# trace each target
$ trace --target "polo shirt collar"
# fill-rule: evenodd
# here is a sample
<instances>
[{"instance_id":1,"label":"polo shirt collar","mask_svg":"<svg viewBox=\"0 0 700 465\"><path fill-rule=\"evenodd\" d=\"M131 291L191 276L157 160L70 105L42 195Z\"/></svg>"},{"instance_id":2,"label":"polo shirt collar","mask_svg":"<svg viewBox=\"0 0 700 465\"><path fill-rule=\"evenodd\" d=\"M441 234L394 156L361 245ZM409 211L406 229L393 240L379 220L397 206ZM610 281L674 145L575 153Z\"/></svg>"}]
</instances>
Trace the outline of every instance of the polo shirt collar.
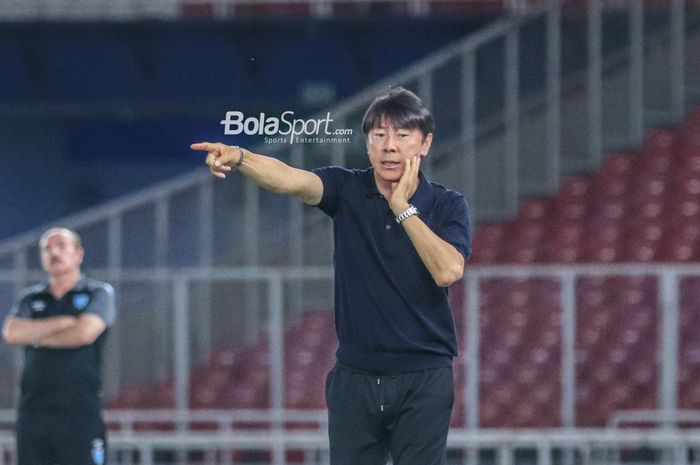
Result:
<instances>
[{"instance_id":1,"label":"polo shirt collar","mask_svg":"<svg viewBox=\"0 0 700 465\"><path fill-rule=\"evenodd\" d=\"M416 191L409 201L412 204L421 212L428 212L432 210L433 202L433 188L421 169L419 172L419 184ZM364 192L367 197L381 196L377 189L374 177L374 170L370 166L365 173Z\"/></svg>"},{"instance_id":2,"label":"polo shirt collar","mask_svg":"<svg viewBox=\"0 0 700 465\"><path fill-rule=\"evenodd\" d=\"M67 292L75 291L79 291L83 290L86 286L86 279L81 273L79 280L76 284L73 289L72 289ZM51 281L47 280L43 282L44 286L43 292L51 294L50 293L50 282Z\"/></svg>"}]
</instances>

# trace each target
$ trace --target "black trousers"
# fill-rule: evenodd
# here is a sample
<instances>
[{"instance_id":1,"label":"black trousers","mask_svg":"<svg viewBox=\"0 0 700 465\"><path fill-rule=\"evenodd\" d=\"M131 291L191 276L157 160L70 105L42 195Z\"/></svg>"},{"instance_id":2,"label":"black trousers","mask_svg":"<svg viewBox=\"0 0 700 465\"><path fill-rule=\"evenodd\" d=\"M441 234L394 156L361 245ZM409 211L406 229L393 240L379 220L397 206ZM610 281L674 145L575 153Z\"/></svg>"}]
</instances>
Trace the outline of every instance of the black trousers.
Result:
<instances>
[{"instance_id":1,"label":"black trousers","mask_svg":"<svg viewBox=\"0 0 700 465\"><path fill-rule=\"evenodd\" d=\"M390 455L395 465L444 465L446 461L446 441L454 398L454 392L452 368L438 368L390 376L377 376L358 373L337 365L327 375L326 396L329 413L330 465L385 465Z\"/></svg>"},{"instance_id":2,"label":"black trousers","mask_svg":"<svg viewBox=\"0 0 700 465\"><path fill-rule=\"evenodd\" d=\"M18 465L104 465L106 461L106 452L105 429L104 423L99 412L87 414L25 411L19 410L16 427Z\"/></svg>"}]
</instances>

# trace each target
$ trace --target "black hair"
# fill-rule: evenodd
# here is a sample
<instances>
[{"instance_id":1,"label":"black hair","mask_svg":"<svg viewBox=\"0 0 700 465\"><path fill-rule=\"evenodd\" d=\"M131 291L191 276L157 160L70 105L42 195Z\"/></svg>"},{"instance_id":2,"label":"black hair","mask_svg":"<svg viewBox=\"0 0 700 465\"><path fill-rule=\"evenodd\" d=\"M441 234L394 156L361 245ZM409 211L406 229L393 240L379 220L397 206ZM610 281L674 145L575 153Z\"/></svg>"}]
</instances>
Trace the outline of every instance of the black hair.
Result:
<instances>
[{"instance_id":1,"label":"black hair","mask_svg":"<svg viewBox=\"0 0 700 465\"><path fill-rule=\"evenodd\" d=\"M424 105L421 99L411 91L399 86L392 88L386 93L375 98L366 111L362 123L362 130L367 135L371 129L379 127L383 120L388 120L396 129L420 130L424 138L434 131L434 119L431 113Z\"/></svg>"}]
</instances>

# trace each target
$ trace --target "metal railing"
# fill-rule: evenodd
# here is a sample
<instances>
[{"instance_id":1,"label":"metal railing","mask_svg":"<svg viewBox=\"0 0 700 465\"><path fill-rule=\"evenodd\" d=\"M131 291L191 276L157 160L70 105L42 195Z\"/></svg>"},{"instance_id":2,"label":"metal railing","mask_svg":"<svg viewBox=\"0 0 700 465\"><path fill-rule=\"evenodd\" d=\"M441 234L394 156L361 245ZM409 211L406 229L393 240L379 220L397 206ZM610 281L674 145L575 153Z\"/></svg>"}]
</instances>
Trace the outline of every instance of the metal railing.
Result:
<instances>
[{"instance_id":1,"label":"metal railing","mask_svg":"<svg viewBox=\"0 0 700 465\"><path fill-rule=\"evenodd\" d=\"M355 167L367 165L359 122L370 101L389 86L404 85L417 91L434 111L438 125L434 149L423 165L432 178L465 194L477 222L499 221L516 213L519 196L550 195L557 191L563 173L595 170L602 163L605 146L638 146L645 132L645 122L651 117L656 122L677 122L685 113L685 96L696 87L698 60L695 52L698 7L674 0L657 9L644 9L641 2L629 2L627 7L615 9L617 20L629 26L627 39L604 55L609 36L602 12L603 0L590 0L584 15L567 13L559 1L551 0L543 11L515 18L505 19L438 52L328 110L337 125L355 130L351 144L311 145L262 145L254 149L307 169L332 164ZM318 256L312 253L331 238L330 225L316 210L303 208L297 201L278 200L275 196L235 177L226 183L216 182L203 169L97 208L62 219L61 223L84 232L89 247L87 265L99 268L234 265L322 265L331 263L330 247L324 247ZM0 243L0 268L15 268L19 276L33 265L34 244L43 227ZM215 235L219 243L239 245L222 258L212 250ZM137 240L144 253L135 258L127 254ZM541 55L543 59L523 59L522 53ZM171 239L183 236L176 249ZM539 84L532 88L532 75Z\"/></svg>"},{"instance_id":2,"label":"metal railing","mask_svg":"<svg viewBox=\"0 0 700 465\"><path fill-rule=\"evenodd\" d=\"M679 465L698 464L697 456L700 449L700 430L671 431L667 430L552 429L522 430L515 431L499 429L474 431L459 429L450 431L447 441L450 465L460 465L466 462L457 454L479 449L490 455L484 462L499 465L523 464L550 465L561 462L557 456L568 450L574 451L573 462L578 465L609 465L625 463L639 463L634 461L621 461L616 457L620 450L628 452L652 451L665 455L665 462L643 462ZM109 463L123 465L152 465L159 463L158 454L178 452L200 453L204 458L204 464L233 464L233 452L242 450L263 452L270 451L274 460L281 453L274 448L279 444L283 445L282 451L302 451L305 455L304 465L328 465L328 442L326 434L319 431L298 430L285 432L253 431L219 434L196 433L178 434L149 433L133 434L111 434L109 441ZM10 465L14 463L14 436L7 433L0 433L0 465ZM271 463L266 457L258 463Z\"/></svg>"},{"instance_id":3,"label":"metal railing","mask_svg":"<svg viewBox=\"0 0 700 465\"><path fill-rule=\"evenodd\" d=\"M288 450L304 450L309 463L327 463L327 440L321 411L300 412L285 406L285 358L292 355L286 345L285 333L307 308L331 308L331 268L271 268L155 269L111 271L94 271L93 275L111 281L125 293L143 293L150 283L156 291L169 290L168 315L156 315L148 301L130 302L120 296L120 317L104 362L109 381L116 386L126 384L125 379L143 370L138 361L149 362L156 352L147 344L166 345L165 352L174 354L168 375L174 388L173 411L110 412L107 417L121 426L111 441L116 463L153 463L158 452L200 451L216 455L216 451L248 450L271 451L272 464L283 465ZM632 431L577 429L576 325L579 320L577 290L582 278L649 277L655 285L657 294L652 306L660 323L655 354L648 363L657 365L658 377L646 387L658 393L657 405L662 413L678 409L680 346L681 280L689 278L700 280L700 265L657 264L602 265L468 266L462 285L465 293L461 308L453 308L456 317L465 323L460 338L466 356L457 362L465 374L457 394L463 401L464 429L452 429L449 441L452 450L465 452L463 463L474 464L477 451L495 453L495 463L508 465L518 463L516 450L530 448L538 464L549 465L556 454L564 454L577 464L617 463L618 450L644 446L663 450L664 460L673 454L675 464L697 463L690 461L689 448L697 448L696 431L674 430L666 422L660 430ZM560 405L560 429L506 431L483 429L480 420L482 387L481 320L488 309L481 296L483 286L496 278L504 289L523 281L544 279L555 284L550 297L559 302L557 312L561 320L559 342L553 350L561 355L548 355L553 372L560 366L560 398L549 400ZM237 322L248 320L245 311L254 313L261 320L259 330L267 350L267 382L261 389L267 390L269 410L247 411L240 410L193 412L189 410L191 395L190 376L198 365L193 354L196 334L212 331L211 320L225 327L228 338L218 343L243 346L248 341L234 335ZM246 286L255 281L263 283L262 306L246 308L231 291L240 286L239 295ZM311 298L315 293L320 300L301 309L291 309L288 297L293 282L304 282L304 298ZM162 421L170 425L170 432L136 431L135 423L157 423ZM242 429L230 432L228 427L236 421L265 424L264 432ZM181 433L189 423L215 423L215 431ZM154 325L165 320L166 326L147 334L150 340L146 340L134 328ZM17 282L13 272L0 273L0 289ZM199 300L202 283L208 286L214 298ZM224 308L208 307L212 302L225 301L220 292L225 293L230 304ZM295 422L307 424L287 431L284 425ZM0 305L8 306L8 295L0 293ZM5 377L7 383L19 380L16 372ZM23 278L33 280L42 277L39 271ZM3 443L11 457L12 445L8 439ZM534 333L527 336L533 341L546 335ZM488 346L492 349L500 342L491 340ZM210 316L202 320L196 317L204 313ZM136 452L138 459L125 458ZM308 386L322 381L308 380ZM324 342L334 346L333 339Z\"/></svg>"},{"instance_id":4,"label":"metal railing","mask_svg":"<svg viewBox=\"0 0 700 465\"><path fill-rule=\"evenodd\" d=\"M224 330L217 335L210 334L209 338L217 341L216 346L246 346L250 343L235 327L253 318L258 318L257 333L263 337L266 359L268 402L270 408L282 411L285 407L285 358L291 355L286 346L285 332L295 325L300 315L311 309L329 311L332 307L332 268L299 268L215 268L104 271L92 274L108 280L129 295L150 295L152 300L158 299L157 292L164 290L170 294L167 315L158 315L148 299L130 300L121 295L119 326L111 335L110 356L104 361L113 387L135 383L134 373L154 371L150 358L138 355L145 353L154 354L156 345L172 357L162 369L174 388L173 407L185 412L191 404L190 374L205 360L196 358L196 334L211 333L224 325ZM576 427L576 362L577 288L580 278L649 277L656 284L657 298L651 303L660 325L655 359L648 362L658 366L658 377L653 386L658 394L657 405L660 410L678 410L679 326L681 279L700 277L700 265L679 265L675 264L641 265L610 265L468 266L464 280L465 297L461 308L452 308L458 320L464 321L464 333L459 336L467 356L461 361L464 365L464 424L471 429L479 428L481 377L480 371L481 335L480 319L484 311L480 299L482 283L499 278L503 289L524 280L545 279L555 284L550 296L560 303L553 311L561 318L559 367L561 372L560 421L564 427ZM249 284L256 281L262 283L261 305L248 308L241 298ZM289 298L294 283L302 283L305 302L302 308L294 308ZM0 289L11 289L16 280L12 273L0 273ZM12 296L8 293L0 293L0 305L7 307ZM155 380L145 378L139 381L146 384ZM335 346L335 340L328 340L326 346ZM210 289L208 293L201 294L203 286ZM139 366L139 362L149 364L146 368ZM225 304L211 305L219 300ZM9 379L18 380L17 373ZM28 278L40 278L39 273ZM154 331L144 333L150 326Z\"/></svg>"},{"instance_id":5,"label":"metal railing","mask_svg":"<svg viewBox=\"0 0 700 465\"><path fill-rule=\"evenodd\" d=\"M614 428L622 427L626 425L642 425L655 427L671 425L678 426L685 426L692 425L697 428L700 424L700 410L653 410L643 409L641 410L633 410L616 412L611 418L609 422L610 426Z\"/></svg>"},{"instance_id":6,"label":"metal railing","mask_svg":"<svg viewBox=\"0 0 700 465\"><path fill-rule=\"evenodd\" d=\"M272 408L284 409L284 329L307 308L331 309L331 232L329 222L313 209L304 209L299 202L275 199L250 183L215 183L208 173L197 172L107 205L65 219L60 223L79 230L87 246L86 264L91 275L113 281L118 293L121 329L112 332L106 369L108 392L125 383L153 382L153 375L172 377L176 392L174 406L185 412L190 400L189 374L218 343L244 345L262 331L269 331L269 398ZM584 68L584 91L562 79L560 61L564 36L562 5L554 1L542 13L502 21L381 82L330 110L338 123L357 128L359 117L371 99L389 85L402 84L414 89L434 108L438 121L453 121L440 137L426 167L432 177L466 193L480 221L512 215L524 186L557 186L562 167L574 170L594 168L601 160L606 134L603 116L612 87L607 87L600 0L590 0L586 23L587 61ZM659 349L658 407L670 410L677 408L677 390L678 278L700 275L700 267L668 265L655 266L469 267L464 285L468 292L463 311L467 322L464 338L469 354L479 353L479 280L491 277L547 277L560 283L562 323L561 392L561 424L575 426L575 280L584 275L650 275L660 282L659 307L663 323ZM654 108L673 121L685 113L686 65L693 58L684 1L670 0L667 37L662 37L654 50L645 49L649 32L640 21L641 1L629 3L630 58L614 69L630 73L622 82L630 94L623 106L630 117L622 139L636 143L644 130L644 118L638 118L648 92L640 89L639 69L648 70L661 53L674 65L655 71L668 73L657 81L669 84L668 98ZM40 229L1 244L0 308L6 308L22 286L43 276L33 258ZM450 436L468 444L497 444L504 464L517 440L530 437L506 432L489 443L479 431L479 357L470 357L464 361L467 374L464 392L466 432ZM522 66L520 35L538 21L545 21L547 63L543 91L521 96L522 77L532 70ZM312 168L321 164L360 165L361 159L352 155L357 148L338 145L322 148L307 146L259 148L301 167ZM479 94L490 84L476 70L494 56L501 57L503 105L489 112L479 107ZM549 448L600 437L554 432L550 442L544 432L538 432L540 440L529 443ZM132 351L145 347L129 331L153 344L145 349L160 366L133 367ZM679 432L662 436L677 447L698 447ZM235 322L236 335L226 339L212 322ZM528 133L541 131L547 136L532 146L523 143ZM536 173L525 170L530 150L546 156L533 163ZM166 438L142 439L151 451ZM264 444L286 444L286 439L272 435ZM272 205L270 216L262 214L261 205ZM205 439L221 445L228 437ZM261 265L290 265L297 268L270 268ZM20 363L15 355L13 381ZM151 325L151 333L135 332ZM640 82L648 91L653 82ZM7 361L7 347L0 351Z\"/></svg>"},{"instance_id":7,"label":"metal railing","mask_svg":"<svg viewBox=\"0 0 700 465\"><path fill-rule=\"evenodd\" d=\"M56 21L77 20L81 21L108 20L124 21L146 19L177 20L192 16L196 17L207 16L219 20L237 17L242 14L251 14L251 8L260 7L259 15L271 15L276 13L264 8L272 6L285 10L285 6L293 6L298 13L320 18L332 16L341 12L347 13L348 1L344 0L122 0L117 2L108 0L0 0L0 20L27 21ZM439 0L358 0L353 0L358 13L377 3L389 4L403 12L417 16L424 16L448 7L459 8L488 12L499 11L514 12L519 14L535 9L543 0ZM340 4L346 9L336 11Z\"/></svg>"}]
</instances>

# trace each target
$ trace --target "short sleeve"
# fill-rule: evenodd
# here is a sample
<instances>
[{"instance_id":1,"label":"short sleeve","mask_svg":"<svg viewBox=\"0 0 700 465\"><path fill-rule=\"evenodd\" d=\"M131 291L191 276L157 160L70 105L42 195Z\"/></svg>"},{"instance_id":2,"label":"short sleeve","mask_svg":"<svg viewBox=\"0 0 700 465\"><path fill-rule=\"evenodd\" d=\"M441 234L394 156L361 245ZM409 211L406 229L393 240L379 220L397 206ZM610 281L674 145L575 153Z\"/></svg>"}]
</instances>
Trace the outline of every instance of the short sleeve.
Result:
<instances>
[{"instance_id":1,"label":"short sleeve","mask_svg":"<svg viewBox=\"0 0 700 465\"><path fill-rule=\"evenodd\" d=\"M316 207L329 216L334 216L340 202L340 194L345 184L352 175L351 171L345 168L334 166L315 169L312 172L320 177L323 185L323 192L322 199Z\"/></svg>"},{"instance_id":2,"label":"short sleeve","mask_svg":"<svg viewBox=\"0 0 700 465\"><path fill-rule=\"evenodd\" d=\"M20 295L14 302L7 316L10 317L16 317L20 318L31 319L32 315L31 310L28 304L28 298L32 293L32 289L23 291Z\"/></svg>"},{"instance_id":3,"label":"short sleeve","mask_svg":"<svg viewBox=\"0 0 700 465\"><path fill-rule=\"evenodd\" d=\"M103 283L95 289L92 294L90 303L86 309L86 313L90 313L100 316L108 327L112 326L116 318L115 294L112 286L107 283Z\"/></svg>"},{"instance_id":4,"label":"short sleeve","mask_svg":"<svg viewBox=\"0 0 700 465\"><path fill-rule=\"evenodd\" d=\"M471 255L472 231L469 210L466 201L462 195L452 191L449 195L445 195L444 201L440 202L439 209L441 215L441 219L436 233L444 240L448 242L452 245L463 255L466 261Z\"/></svg>"}]
</instances>

